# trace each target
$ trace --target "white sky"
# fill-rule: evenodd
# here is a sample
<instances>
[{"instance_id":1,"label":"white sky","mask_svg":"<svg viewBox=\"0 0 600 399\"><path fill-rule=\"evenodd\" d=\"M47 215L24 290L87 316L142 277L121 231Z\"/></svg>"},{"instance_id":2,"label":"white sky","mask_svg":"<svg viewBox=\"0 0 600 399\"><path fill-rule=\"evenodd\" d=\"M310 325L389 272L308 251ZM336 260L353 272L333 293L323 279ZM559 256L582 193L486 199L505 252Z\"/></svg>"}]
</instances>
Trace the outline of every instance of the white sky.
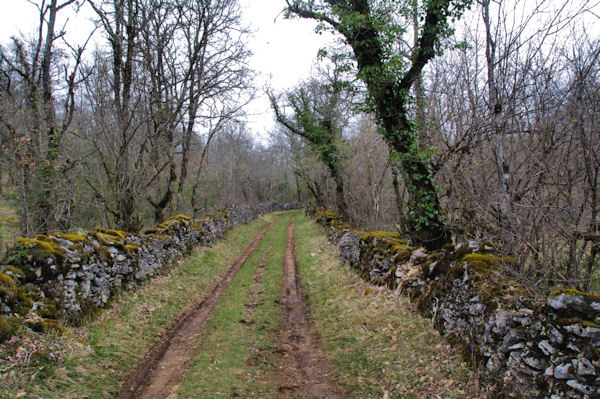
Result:
<instances>
[{"instance_id":1,"label":"white sky","mask_svg":"<svg viewBox=\"0 0 600 399\"><path fill-rule=\"evenodd\" d=\"M262 89L268 84L274 91L280 91L294 85L300 80L308 77L317 55L318 50L335 39L328 32L318 36L314 31L317 22L303 19L284 19L282 12L285 6L285 0L240 0L244 10L244 17L251 30L256 32L250 42L254 55L250 63L251 67L259 74L257 81L257 88L263 93L248 108L250 129L263 138L274 126L273 117L268 100Z\"/></svg>"},{"instance_id":2,"label":"white sky","mask_svg":"<svg viewBox=\"0 0 600 399\"><path fill-rule=\"evenodd\" d=\"M254 83L258 91L258 96L247 108L249 128L260 141L268 139L268 133L274 126L273 118L268 101L263 89L268 85L277 92L294 85L300 80L308 76L319 49L334 38L329 34L318 35L313 31L316 25L314 21L298 19L286 20L281 13L285 6L285 0L239 0L242 6L244 23L254 32L248 43L254 54L249 65L258 73ZM39 15L36 7L26 0L0 0L3 6L0 15L0 43L6 43L12 35L19 36L19 32L29 37L38 24ZM89 20L93 13L88 6L84 6L79 14L70 16L66 31L70 32L70 42L85 40L93 28ZM66 22L62 19L58 21L57 27ZM104 39L96 32L97 40ZM69 14L65 11L62 16Z\"/></svg>"}]
</instances>

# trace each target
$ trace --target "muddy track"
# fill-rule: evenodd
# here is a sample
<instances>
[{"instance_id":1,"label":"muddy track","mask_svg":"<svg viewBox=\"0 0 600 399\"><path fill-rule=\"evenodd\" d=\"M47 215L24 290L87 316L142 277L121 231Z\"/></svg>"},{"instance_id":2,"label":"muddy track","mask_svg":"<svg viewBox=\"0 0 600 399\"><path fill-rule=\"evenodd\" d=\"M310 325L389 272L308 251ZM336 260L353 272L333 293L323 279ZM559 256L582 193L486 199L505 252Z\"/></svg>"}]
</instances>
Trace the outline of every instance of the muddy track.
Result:
<instances>
[{"instance_id":1,"label":"muddy track","mask_svg":"<svg viewBox=\"0 0 600 399\"><path fill-rule=\"evenodd\" d=\"M345 398L349 396L336 379L329 363L321 348L318 338L311 326L308 313L306 300L301 285L297 267L294 230L294 217L287 230L286 250L284 260L284 275L282 291L282 303L284 307L284 328L282 336L283 355L281 361L283 377L283 383L279 385L279 398L325 398L330 399Z\"/></svg>"},{"instance_id":2,"label":"muddy track","mask_svg":"<svg viewBox=\"0 0 600 399\"><path fill-rule=\"evenodd\" d=\"M237 272L245 263L258 246L266 232L270 229L277 220L275 220L260 230L232 265L206 298L192 309L181 316L178 320L158 341L144 358L139 362L137 367L127 378L117 394L117 398L163 398L167 397L177 381L188 368L190 363L198 352L206 323L221 298Z\"/></svg>"}]
</instances>

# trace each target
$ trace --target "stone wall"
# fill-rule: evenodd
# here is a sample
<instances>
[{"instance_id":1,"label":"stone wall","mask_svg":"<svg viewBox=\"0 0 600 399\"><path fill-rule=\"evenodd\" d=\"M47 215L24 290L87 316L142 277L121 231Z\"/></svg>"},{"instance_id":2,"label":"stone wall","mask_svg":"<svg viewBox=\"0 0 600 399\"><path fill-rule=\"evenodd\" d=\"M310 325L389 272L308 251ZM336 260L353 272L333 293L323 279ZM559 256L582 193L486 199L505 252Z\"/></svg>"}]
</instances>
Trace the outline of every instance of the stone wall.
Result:
<instances>
[{"instance_id":1,"label":"stone wall","mask_svg":"<svg viewBox=\"0 0 600 399\"><path fill-rule=\"evenodd\" d=\"M435 327L463 351L465 358L473 362L480 370L483 383L494 388L494 397L551 398L600 398L600 296L573 290L561 290L551 293L544 299L536 298L531 290L504 276L501 271L515 262L511 257L501 254L491 242L447 245L439 252L427 252L422 248L416 248L397 234L385 232L361 232L353 230L332 212L317 208L308 211L314 218L328 229L328 237L337 247L341 257L366 280L397 290L399 294L407 295L419 311L434 322Z\"/></svg>"},{"instance_id":2,"label":"stone wall","mask_svg":"<svg viewBox=\"0 0 600 399\"><path fill-rule=\"evenodd\" d=\"M194 221L183 215L174 216L139 235L115 230L100 229L82 232L56 233L18 239L0 271L0 342L16 332L23 323L37 331L60 330L63 322L76 323L93 310L106 306L112 295L119 290L132 288L146 281L171 265L197 245L208 245L234 225L247 223L259 215L272 211L299 208L298 204L271 205L263 204L256 207L242 206L223 210Z\"/></svg>"}]
</instances>

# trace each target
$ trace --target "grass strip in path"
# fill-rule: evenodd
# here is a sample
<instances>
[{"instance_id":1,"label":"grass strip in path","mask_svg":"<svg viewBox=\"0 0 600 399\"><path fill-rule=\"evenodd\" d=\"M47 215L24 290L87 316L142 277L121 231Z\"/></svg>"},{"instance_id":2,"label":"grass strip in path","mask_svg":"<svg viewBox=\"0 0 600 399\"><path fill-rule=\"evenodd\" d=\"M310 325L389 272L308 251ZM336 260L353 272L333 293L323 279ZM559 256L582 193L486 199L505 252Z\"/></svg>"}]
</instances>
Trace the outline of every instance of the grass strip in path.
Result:
<instances>
[{"instance_id":1,"label":"grass strip in path","mask_svg":"<svg viewBox=\"0 0 600 399\"><path fill-rule=\"evenodd\" d=\"M286 385L280 387L280 396L286 398L318 398L337 399L348 397L333 374L331 366L323 353L317 336L312 328L307 309L306 301L298 273L294 230L295 222L294 217L287 230L286 252L283 263L284 277L282 291L282 300L284 307L284 327L281 341L284 349L283 365L282 369L286 380Z\"/></svg>"},{"instance_id":2,"label":"grass strip in path","mask_svg":"<svg viewBox=\"0 0 600 399\"><path fill-rule=\"evenodd\" d=\"M149 399L165 397L169 394L174 384L186 369L198 350L203 334L203 329L216 306L239 270L243 267L248 259L260 244L263 237L276 221L276 220L261 229L231 266L219 282L205 299L188 312L182 315L178 321L138 364L137 368L129 377L121 388L117 396L122 399L133 398L144 398Z\"/></svg>"},{"instance_id":3,"label":"grass strip in path","mask_svg":"<svg viewBox=\"0 0 600 399\"><path fill-rule=\"evenodd\" d=\"M274 218L272 214L255 220L247 225L236 226L209 248L198 248L176 268L132 292L123 292L115 298L111 306L70 333L59 336L48 334L27 336L20 347L2 347L0 355L0 363L0 398L108 398L114 396L124 376L144 355L152 345L182 313L203 299L258 231ZM19 363L13 359L32 359L37 356L39 360Z\"/></svg>"},{"instance_id":4,"label":"grass strip in path","mask_svg":"<svg viewBox=\"0 0 600 399\"><path fill-rule=\"evenodd\" d=\"M181 380L179 390L169 398L231 398L235 397L250 398L274 398L278 388L271 382L279 378L276 350L278 350L277 339L281 326L282 314L279 302L282 274L282 266L286 236L285 226L290 222L290 212L286 212L266 235L262 243L243 269L237 275L211 317L205 328L205 337L202 348L186 375ZM262 278L257 278L262 272Z\"/></svg>"},{"instance_id":5,"label":"grass strip in path","mask_svg":"<svg viewBox=\"0 0 600 399\"><path fill-rule=\"evenodd\" d=\"M299 217L296 222L297 251L298 265L304 289L309 301L309 310L313 324L319 335L324 349L335 370L353 398L400 398L404 399L417 398L478 398L482 395L470 392L474 379L472 373L460 357L433 328L430 321L416 314L407 300L382 287L374 286L364 281L339 261L336 248L328 242L321 228L304 217Z\"/></svg>"}]
</instances>

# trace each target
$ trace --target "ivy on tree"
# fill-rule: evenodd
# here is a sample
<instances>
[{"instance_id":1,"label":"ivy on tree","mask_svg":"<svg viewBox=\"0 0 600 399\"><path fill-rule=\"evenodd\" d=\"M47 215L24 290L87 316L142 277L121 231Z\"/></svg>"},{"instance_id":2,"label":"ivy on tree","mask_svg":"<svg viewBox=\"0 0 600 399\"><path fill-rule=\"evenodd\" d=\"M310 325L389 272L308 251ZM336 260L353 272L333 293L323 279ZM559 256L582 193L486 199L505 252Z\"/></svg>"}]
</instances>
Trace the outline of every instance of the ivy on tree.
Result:
<instances>
[{"instance_id":1,"label":"ivy on tree","mask_svg":"<svg viewBox=\"0 0 600 399\"><path fill-rule=\"evenodd\" d=\"M400 21L415 9L415 0L384 0L375 2L367 0L332 0L312 1L286 0L288 14L318 20L343 36L344 40L353 50L353 57L358 67L358 77L366 84L368 95L368 105L375 114L382 134L390 147L393 155L402 167L409 196L407 216L412 239L431 249L437 249L449 240L450 235L444 224L438 196L430 168L430 160L420 152L415 127L408 114L410 102L410 89L417 80L428 61L433 58L440 38L451 33L450 22L459 17L472 0L426 0L417 8L421 15L421 30L409 57L403 56L397 48L397 43L406 42L402 37L407 31Z\"/></svg>"},{"instance_id":2,"label":"ivy on tree","mask_svg":"<svg viewBox=\"0 0 600 399\"><path fill-rule=\"evenodd\" d=\"M292 109L293 115L287 117L281 108L275 95L270 94L271 107L273 108L277 121L294 134L304 138L329 171L336 185L336 206L339 213L345 218L349 217L347 206L344 196L342 169L343 156L339 147L342 140L341 129L338 125L336 116L341 100L344 83L336 78L329 84L323 84L313 81L287 93L284 103Z\"/></svg>"}]
</instances>

